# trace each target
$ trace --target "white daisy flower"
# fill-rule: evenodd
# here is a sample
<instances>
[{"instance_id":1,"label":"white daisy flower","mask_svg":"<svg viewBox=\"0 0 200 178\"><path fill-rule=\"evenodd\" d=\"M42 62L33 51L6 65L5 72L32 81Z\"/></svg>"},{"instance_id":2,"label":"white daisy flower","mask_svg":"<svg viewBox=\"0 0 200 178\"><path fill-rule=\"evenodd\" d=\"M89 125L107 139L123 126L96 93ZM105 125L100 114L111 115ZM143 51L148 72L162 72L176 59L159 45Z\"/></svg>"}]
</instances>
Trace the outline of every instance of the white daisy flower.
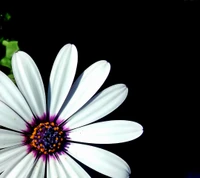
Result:
<instances>
[{"instance_id":1,"label":"white daisy flower","mask_svg":"<svg viewBox=\"0 0 200 178\"><path fill-rule=\"evenodd\" d=\"M93 123L116 109L126 99L128 92L127 87L123 84L116 84L104 90L93 96L105 81L110 71L110 64L106 61L99 61L93 64L84 71L72 85L77 65L77 51L75 45L66 44L59 52L54 62L50 77L47 100L47 105L43 82L37 66L29 55L21 51L16 52L12 58L12 66L14 75L18 88L14 84L5 74L0 71L0 126L0 165L1 178L6 178L16 177L25 178L53 178L57 177L62 178L68 177L73 178L86 178L90 177L88 174L75 160L79 161L91 168L107 176L117 178L125 178L129 176L131 172L130 168L126 162L116 155L108 151L89 145L82 143L101 144L108 144L119 143L129 141L138 137L142 134L143 130L142 126L136 122L121 120L108 121Z\"/></svg>"}]
</instances>

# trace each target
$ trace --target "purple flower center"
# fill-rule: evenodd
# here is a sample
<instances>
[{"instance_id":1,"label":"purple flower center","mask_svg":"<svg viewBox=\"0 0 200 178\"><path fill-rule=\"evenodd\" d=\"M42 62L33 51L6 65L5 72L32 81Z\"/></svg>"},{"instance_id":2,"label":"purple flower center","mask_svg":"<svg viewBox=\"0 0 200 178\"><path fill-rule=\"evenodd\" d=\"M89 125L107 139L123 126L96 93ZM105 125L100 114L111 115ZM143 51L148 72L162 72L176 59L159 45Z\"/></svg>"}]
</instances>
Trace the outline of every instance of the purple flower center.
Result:
<instances>
[{"instance_id":1,"label":"purple flower center","mask_svg":"<svg viewBox=\"0 0 200 178\"><path fill-rule=\"evenodd\" d=\"M33 128L33 131L30 137L29 136L30 145L34 150L38 151L39 154L51 154L60 151L62 147L63 148L65 140L65 132L63 132L62 127L60 127L56 124L53 122L43 122L45 123L41 123Z\"/></svg>"}]
</instances>

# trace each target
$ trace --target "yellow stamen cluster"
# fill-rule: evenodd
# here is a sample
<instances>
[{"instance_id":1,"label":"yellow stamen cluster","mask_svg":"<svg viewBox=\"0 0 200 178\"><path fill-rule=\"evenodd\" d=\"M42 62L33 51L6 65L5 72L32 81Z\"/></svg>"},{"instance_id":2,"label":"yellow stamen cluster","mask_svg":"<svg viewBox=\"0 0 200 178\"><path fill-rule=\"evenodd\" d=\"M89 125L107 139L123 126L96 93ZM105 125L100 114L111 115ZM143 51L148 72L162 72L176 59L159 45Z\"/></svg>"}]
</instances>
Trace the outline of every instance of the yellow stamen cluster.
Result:
<instances>
[{"instance_id":1,"label":"yellow stamen cluster","mask_svg":"<svg viewBox=\"0 0 200 178\"><path fill-rule=\"evenodd\" d=\"M60 148L63 143L64 138L64 134L60 127L58 126L53 122L43 122L45 123L40 123L39 125L35 127L30 137L31 140L30 145L35 149L41 153L46 154L53 153L60 149Z\"/></svg>"}]
</instances>

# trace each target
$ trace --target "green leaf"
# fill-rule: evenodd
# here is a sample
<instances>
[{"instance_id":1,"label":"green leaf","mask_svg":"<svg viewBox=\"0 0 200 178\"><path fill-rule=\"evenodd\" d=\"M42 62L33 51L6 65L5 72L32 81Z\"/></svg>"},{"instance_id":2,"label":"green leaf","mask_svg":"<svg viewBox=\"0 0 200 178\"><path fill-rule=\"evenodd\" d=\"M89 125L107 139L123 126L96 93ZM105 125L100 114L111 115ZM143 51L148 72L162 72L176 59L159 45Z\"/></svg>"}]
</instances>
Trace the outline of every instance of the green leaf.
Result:
<instances>
[{"instance_id":1,"label":"green leaf","mask_svg":"<svg viewBox=\"0 0 200 178\"><path fill-rule=\"evenodd\" d=\"M3 40L2 43L6 48L6 52L5 57L3 57L0 61L0 65L7 67L11 69L11 60L12 56L15 52L19 50L18 41L11 41Z\"/></svg>"},{"instance_id":2,"label":"green leaf","mask_svg":"<svg viewBox=\"0 0 200 178\"><path fill-rule=\"evenodd\" d=\"M0 64L1 65L7 67L11 69L11 62L10 58L5 57L1 59Z\"/></svg>"},{"instance_id":3,"label":"green leaf","mask_svg":"<svg viewBox=\"0 0 200 178\"><path fill-rule=\"evenodd\" d=\"M18 41L11 41L3 40L2 43L6 48L6 56L5 54L6 57L11 59L12 56L14 52L18 51L19 50Z\"/></svg>"},{"instance_id":4,"label":"green leaf","mask_svg":"<svg viewBox=\"0 0 200 178\"><path fill-rule=\"evenodd\" d=\"M3 44L6 48L5 56L0 60L0 65L1 65L10 69L10 74L7 76L15 83L14 77L12 71L11 60L12 56L15 52L19 50L18 41L11 41L3 40L2 42L2 46Z\"/></svg>"},{"instance_id":5,"label":"green leaf","mask_svg":"<svg viewBox=\"0 0 200 178\"><path fill-rule=\"evenodd\" d=\"M14 75L12 73L7 76L15 83Z\"/></svg>"}]
</instances>

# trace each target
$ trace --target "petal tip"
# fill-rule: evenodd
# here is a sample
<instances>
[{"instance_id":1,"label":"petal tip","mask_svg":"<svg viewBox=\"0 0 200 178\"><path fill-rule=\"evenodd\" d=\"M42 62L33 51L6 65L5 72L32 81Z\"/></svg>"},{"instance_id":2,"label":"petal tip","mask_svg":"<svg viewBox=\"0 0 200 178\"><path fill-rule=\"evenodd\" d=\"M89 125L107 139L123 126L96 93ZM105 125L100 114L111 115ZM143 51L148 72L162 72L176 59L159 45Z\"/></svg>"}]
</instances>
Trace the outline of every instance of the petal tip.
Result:
<instances>
[{"instance_id":1,"label":"petal tip","mask_svg":"<svg viewBox=\"0 0 200 178\"><path fill-rule=\"evenodd\" d=\"M142 125L138 123L138 129L137 129L139 133L138 136L139 137L143 134L144 130Z\"/></svg>"},{"instance_id":2,"label":"petal tip","mask_svg":"<svg viewBox=\"0 0 200 178\"><path fill-rule=\"evenodd\" d=\"M98 64L98 66L100 66L105 70L109 72L111 67L110 63L108 61L104 60L99 60L101 61L97 61L97 62L93 64Z\"/></svg>"},{"instance_id":3,"label":"petal tip","mask_svg":"<svg viewBox=\"0 0 200 178\"><path fill-rule=\"evenodd\" d=\"M110 63L106 61L106 64L109 71L110 71L111 67L111 64Z\"/></svg>"},{"instance_id":4,"label":"petal tip","mask_svg":"<svg viewBox=\"0 0 200 178\"><path fill-rule=\"evenodd\" d=\"M22 51L17 51L13 54L12 58L16 59L17 58L28 58L26 57L30 58L30 57L26 52Z\"/></svg>"},{"instance_id":5,"label":"petal tip","mask_svg":"<svg viewBox=\"0 0 200 178\"><path fill-rule=\"evenodd\" d=\"M127 94L128 92L128 88L124 83L123 85L123 89L124 89Z\"/></svg>"},{"instance_id":6,"label":"petal tip","mask_svg":"<svg viewBox=\"0 0 200 178\"><path fill-rule=\"evenodd\" d=\"M143 131L143 126L141 124L137 123L138 127L138 131L139 130Z\"/></svg>"},{"instance_id":7,"label":"petal tip","mask_svg":"<svg viewBox=\"0 0 200 178\"><path fill-rule=\"evenodd\" d=\"M60 49L62 49L68 51L69 50L70 51L77 52L77 49L75 45L70 43L69 43L65 45Z\"/></svg>"}]
</instances>

